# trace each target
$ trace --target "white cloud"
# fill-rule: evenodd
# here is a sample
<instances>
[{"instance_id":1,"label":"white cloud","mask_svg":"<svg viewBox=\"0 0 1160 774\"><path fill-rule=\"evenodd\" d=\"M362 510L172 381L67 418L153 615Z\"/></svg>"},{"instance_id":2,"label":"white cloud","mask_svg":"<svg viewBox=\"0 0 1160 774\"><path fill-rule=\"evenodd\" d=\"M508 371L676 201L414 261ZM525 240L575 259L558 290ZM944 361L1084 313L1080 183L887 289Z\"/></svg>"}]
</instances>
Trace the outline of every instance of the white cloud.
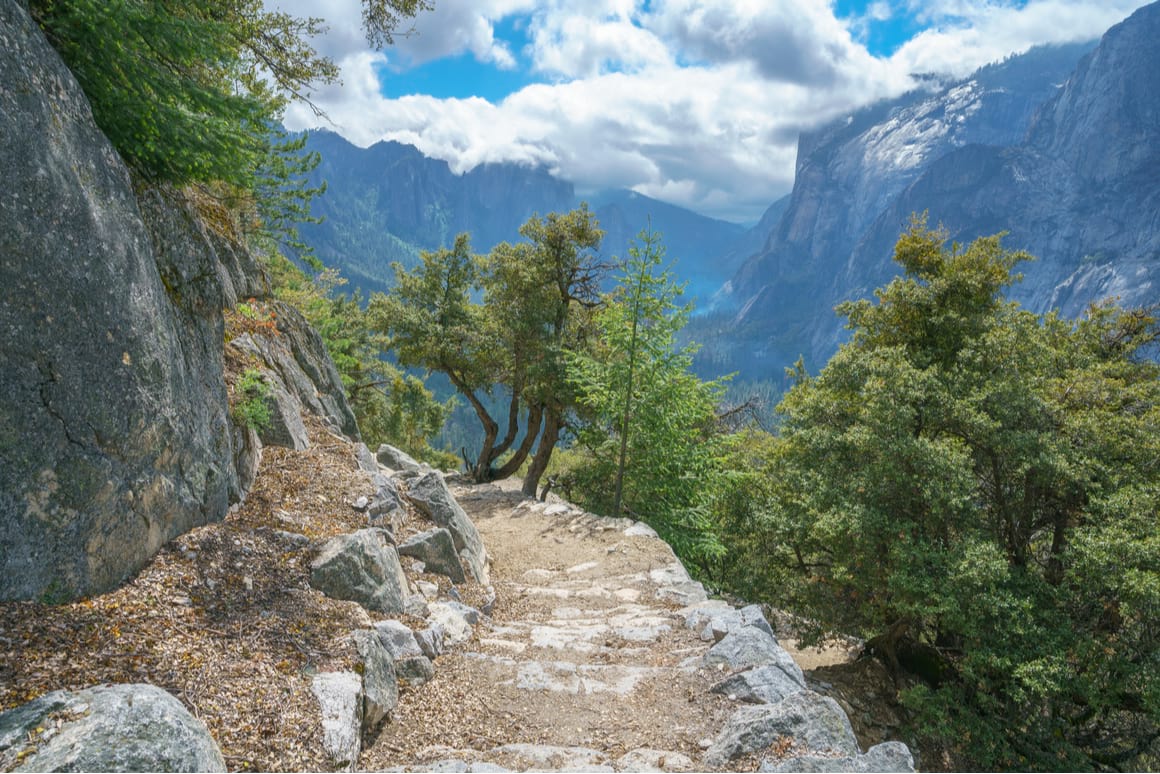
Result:
<instances>
[{"instance_id":1,"label":"white cloud","mask_svg":"<svg viewBox=\"0 0 1160 774\"><path fill-rule=\"evenodd\" d=\"M873 100L895 95L912 86L911 72L942 71L960 75L1032 44L1092 38L1142 4L1139 0L1030 0L1023 9L993 0L940 0L926 4L935 27L913 38L888 59L873 58L857 40L859 19L836 20L830 5L819 0L655 0L648 6L637 0L435 0L439 10L416 21L417 35L384 52L368 52L358 29L358 0L333 0L324 6L301 0L281 0L303 12L331 17L332 35L322 45L343 67L344 88L323 90L316 98L346 138L365 146L384 138L407 142L463 171L485 162L508 161L543 165L583 189L624 187L722 218L753 219L792 186L797 134ZM463 53L504 68L524 56L551 82L531 85L494 104L482 99L439 99L429 96L383 97L376 70ZM496 37L496 25L515 16L524 26L528 47L518 51ZM319 122L308 110L296 106L286 115L289 128L305 128ZM882 0L866 11L878 19L891 13L891 6ZM405 70L391 77L405 84ZM896 0L895 12L908 0Z\"/></svg>"},{"instance_id":2,"label":"white cloud","mask_svg":"<svg viewBox=\"0 0 1160 774\"><path fill-rule=\"evenodd\" d=\"M932 2L910 0L910 5L920 12L921 17L934 25L903 45L892 58L892 63L908 72L942 72L964 77L979 67L1014 52L1022 52L1037 44L1078 42L1095 38L1145 3L1140 0L1032 0L1020 8L1010 2L967 2L963 0L936 0Z\"/></svg>"},{"instance_id":3,"label":"white cloud","mask_svg":"<svg viewBox=\"0 0 1160 774\"><path fill-rule=\"evenodd\" d=\"M443 57L469 53L481 63L491 63L504 69L510 69L516 66L515 56L506 43L495 38L495 26L498 21L511 14L531 11L535 5L534 0L436 0L433 11L423 13L413 21L414 34L404 38L396 38L396 44L389 53L392 58L408 64L419 64Z\"/></svg>"},{"instance_id":4,"label":"white cloud","mask_svg":"<svg viewBox=\"0 0 1160 774\"><path fill-rule=\"evenodd\" d=\"M807 85L818 88L828 88L860 73L885 70L884 66L853 40L847 27L835 18L831 9L822 3L803 0L668 0L659 4L651 22L681 52L710 63L743 61L751 63L764 80Z\"/></svg>"},{"instance_id":5,"label":"white cloud","mask_svg":"<svg viewBox=\"0 0 1160 774\"><path fill-rule=\"evenodd\" d=\"M616 71L634 71L671 62L671 52L655 34L643 26L644 10L642 0L544 0L532 14L528 32L530 40L528 51L536 71L558 79L589 77Z\"/></svg>"}]
</instances>

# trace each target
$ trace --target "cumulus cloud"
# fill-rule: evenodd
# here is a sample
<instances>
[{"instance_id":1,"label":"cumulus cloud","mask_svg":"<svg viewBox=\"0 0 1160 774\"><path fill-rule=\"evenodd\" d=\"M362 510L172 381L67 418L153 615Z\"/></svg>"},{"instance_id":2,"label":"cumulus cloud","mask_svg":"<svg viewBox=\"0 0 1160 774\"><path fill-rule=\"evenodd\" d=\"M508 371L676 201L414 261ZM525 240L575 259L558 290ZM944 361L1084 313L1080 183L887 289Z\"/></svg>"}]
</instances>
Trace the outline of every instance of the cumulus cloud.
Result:
<instances>
[{"instance_id":1,"label":"cumulus cloud","mask_svg":"<svg viewBox=\"0 0 1160 774\"><path fill-rule=\"evenodd\" d=\"M545 7L534 15L530 29L532 62L538 71L565 79L589 77L612 71L637 71L671 62L671 53L662 41L651 31L641 26L641 9L637 3L609 1L589 3L590 9L578 4L561 4L561 8Z\"/></svg>"},{"instance_id":2,"label":"cumulus cloud","mask_svg":"<svg viewBox=\"0 0 1160 774\"><path fill-rule=\"evenodd\" d=\"M481 163L505 161L543 165L583 190L624 187L708 214L738 220L753 219L792 186L797 134L877 99L894 96L914 86L910 73L935 71L960 75L1036 43L1092 38L1142 4L1142 0L1030 0L1021 6L1000 0L982 2L893 0L894 13L909 3L924 7L931 28L906 43L889 58L875 58L861 45L865 25L890 16L892 5L879 0L858 17L837 20L830 4L815 0L512 0L436 0L437 12L416 19L417 34L384 52L369 52L358 28L358 0L280 1L300 13L327 16L332 31L321 47L342 66L344 86L315 95L339 131L361 146L385 139L409 143L463 172ZM495 103L480 99L442 99L420 95L392 98L383 96L379 73L417 63L466 52L485 65L506 68L526 62L543 82L530 85ZM320 123L307 108L294 107L285 118L289 128L306 128ZM519 23L524 39L517 45L498 38L497 24Z\"/></svg>"},{"instance_id":3,"label":"cumulus cloud","mask_svg":"<svg viewBox=\"0 0 1160 774\"><path fill-rule=\"evenodd\" d=\"M1096 38L1144 4L1141 0L1032 0L1023 5L1007 0L977 3L954 0L908 1L909 5L923 22L932 25L902 46L891 59L897 67L913 72L940 72L962 77L983 65L1040 44L1079 42Z\"/></svg>"},{"instance_id":4,"label":"cumulus cloud","mask_svg":"<svg viewBox=\"0 0 1160 774\"><path fill-rule=\"evenodd\" d=\"M490 63L504 69L516 67L516 59L506 42L495 38L495 24L511 14L528 12L534 8L534 0L436 0L433 11L422 13L413 23L414 34L398 39L388 55L407 65L421 64L436 59L468 53L481 63Z\"/></svg>"},{"instance_id":5,"label":"cumulus cloud","mask_svg":"<svg viewBox=\"0 0 1160 774\"><path fill-rule=\"evenodd\" d=\"M669 0L659 4L651 21L678 49L698 59L714 63L740 61L752 62L762 79L826 88L865 68L881 70L883 64L854 42L848 29L835 18L831 9L821 3L798 0Z\"/></svg>"}]
</instances>

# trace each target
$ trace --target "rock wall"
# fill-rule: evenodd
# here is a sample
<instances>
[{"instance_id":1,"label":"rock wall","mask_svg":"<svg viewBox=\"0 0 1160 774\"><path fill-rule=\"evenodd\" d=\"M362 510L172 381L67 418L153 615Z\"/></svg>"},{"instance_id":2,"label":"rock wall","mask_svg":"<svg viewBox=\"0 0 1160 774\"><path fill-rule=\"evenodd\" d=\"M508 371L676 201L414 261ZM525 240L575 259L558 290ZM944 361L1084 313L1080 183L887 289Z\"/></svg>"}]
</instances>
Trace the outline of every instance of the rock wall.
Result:
<instances>
[{"instance_id":1,"label":"rock wall","mask_svg":"<svg viewBox=\"0 0 1160 774\"><path fill-rule=\"evenodd\" d=\"M243 496L252 478L252 438L232 426L223 369L224 309L242 297L265 294L263 275L250 253L205 226L188 196L160 189L137 194L126 166L92 120L91 110L77 83L18 0L0 0L0 166L7 178L0 192L0 600L29 599L59 601L112 588L145 563L166 541L198 525L223 518L231 500ZM330 363L327 384L308 392L330 406L342 431L358 435ZM326 357L316 336L300 318L290 322L291 352L312 351L314 360ZM248 466L240 474L235 459Z\"/></svg>"}]
</instances>

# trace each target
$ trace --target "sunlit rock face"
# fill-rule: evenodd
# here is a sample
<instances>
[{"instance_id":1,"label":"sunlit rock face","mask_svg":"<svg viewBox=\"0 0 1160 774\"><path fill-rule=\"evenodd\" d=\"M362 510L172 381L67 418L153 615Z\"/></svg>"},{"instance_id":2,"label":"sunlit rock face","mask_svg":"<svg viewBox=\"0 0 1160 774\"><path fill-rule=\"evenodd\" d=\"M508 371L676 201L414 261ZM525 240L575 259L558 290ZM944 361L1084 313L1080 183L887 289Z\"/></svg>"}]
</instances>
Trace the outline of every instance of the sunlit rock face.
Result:
<instances>
[{"instance_id":1,"label":"sunlit rock face","mask_svg":"<svg viewBox=\"0 0 1160 774\"><path fill-rule=\"evenodd\" d=\"M800 138L796 184L788 206L762 251L747 260L718 301L736 317L727 346L748 376L777 375L801 353L812 370L821 367L843 339L842 322L831 309L844 299L868 297L897 273L892 247L914 213L929 212L930 225L944 224L952 239L965 243L979 236L1009 231L1004 245L1036 255L1038 260L1020 267L1026 278L1011 295L1037 312L1057 308L1072 316L1094 301L1113 295L1128 305L1157 301L1156 271L1160 271L1160 159L1157 154L1160 124L1154 74L1160 70L1160 5L1152 4L1107 32L1099 44L1043 48L983 69L963 82L868 108Z\"/></svg>"}]
</instances>

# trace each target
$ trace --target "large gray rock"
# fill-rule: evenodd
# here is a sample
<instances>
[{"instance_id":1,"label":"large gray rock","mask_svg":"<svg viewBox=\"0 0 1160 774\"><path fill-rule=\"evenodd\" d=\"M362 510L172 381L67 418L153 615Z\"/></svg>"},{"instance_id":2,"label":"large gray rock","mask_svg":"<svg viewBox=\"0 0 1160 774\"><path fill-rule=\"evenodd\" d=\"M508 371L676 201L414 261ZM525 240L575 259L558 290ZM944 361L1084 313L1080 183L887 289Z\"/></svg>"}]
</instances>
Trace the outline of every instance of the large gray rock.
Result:
<instances>
[{"instance_id":1,"label":"large gray rock","mask_svg":"<svg viewBox=\"0 0 1160 774\"><path fill-rule=\"evenodd\" d=\"M424 563L428 572L447 576L454 583L466 583L466 576L450 532L443 528L437 528L416 535L400 544L398 548L400 555L416 558Z\"/></svg>"},{"instance_id":2,"label":"large gray rock","mask_svg":"<svg viewBox=\"0 0 1160 774\"><path fill-rule=\"evenodd\" d=\"M394 659L406 658L423 655L414 633L409 627L397 620L385 620L375 624L374 628L380 641Z\"/></svg>"},{"instance_id":3,"label":"large gray rock","mask_svg":"<svg viewBox=\"0 0 1160 774\"><path fill-rule=\"evenodd\" d=\"M771 665L754 668L734 674L711 687L710 692L723 695L733 700L749 703L763 703L774 704L793 694L806 690L805 682L800 682L778 666Z\"/></svg>"},{"instance_id":4,"label":"large gray rock","mask_svg":"<svg viewBox=\"0 0 1160 774\"><path fill-rule=\"evenodd\" d=\"M686 625L699 632L703 640L718 642L731 632L746 626L753 626L765 632L776 640L773 630L758 605L751 605L738 609L725 605L721 607L706 605L700 605L694 607L687 617Z\"/></svg>"},{"instance_id":5,"label":"large gray rock","mask_svg":"<svg viewBox=\"0 0 1160 774\"><path fill-rule=\"evenodd\" d=\"M54 601L108 590L141 567L165 542L193 527L224 517L235 482L223 368L223 308L229 303L222 255L196 221L176 215L167 223L144 218L123 161L95 125L80 88L19 1L2 0L0 10L0 164L6 183L0 187L0 466L0 600L39 598ZM183 197L168 191L155 196L168 207Z\"/></svg>"},{"instance_id":6,"label":"large gray rock","mask_svg":"<svg viewBox=\"0 0 1160 774\"><path fill-rule=\"evenodd\" d=\"M362 441L355 443L353 449L360 469L368 473L374 474L379 472L379 466L375 456Z\"/></svg>"},{"instance_id":7,"label":"large gray rock","mask_svg":"<svg viewBox=\"0 0 1160 774\"><path fill-rule=\"evenodd\" d=\"M367 512L369 519L376 520L393 513L402 505L396 483L392 478L380 472L374 472L371 478L376 490L368 505Z\"/></svg>"},{"instance_id":8,"label":"large gray rock","mask_svg":"<svg viewBox=\"0 0 1160 774\"><path fill-rule=\"evenodd\" d=\"M873 772L893 772L906 773L915 771L913 758L907 746L900 742L885 742L869 749L865 754L835 758L820 756L800 756L778 761L762 761L758 771L763 772L848 772L852 773Z\"/></svg>"},{"instance_id":9,"label":"large gray rock","mask_svg":"<svg viewBox=\"0 0 1160 774\"><path fill-rule=\"evenodd\" d=\"M423 650L411 629L399 621L388 620L374 624L380 642L393 658L395 669L398 677L412 685L419 685L428 681L434 676L434 666Z\"/></svg>"},{"instance_id":10,"label":"large gray rock","mask_svg":"<svg viewBox=\"0 0 1160 774\"><path fill-rule=\"evenodd\" d=\"M441 474L435 470L411 480L406 496L423 514L440 526L445 527L451 534L455 545L467 570L475 581L486 584L488 580L487 557L482 540L476 528L462 508L450 493Z\"/></svg>"},{"instance_id":11,"label":"large gray rock","mask_svg":"<svg viewBox=\"0 0 1160 774\"><path fill-rule=\"evenodd\" d=\"M368 741L376 734L386 720L389 714L398 704L398 693L397 674L392 656L376 632L361 630L353 633L352 638L363 662L363 738Z\"/></svg>"},{"instance_id":12,"label":"large gray rock","mask_svg":"<svg viewBox=\"0 0 1160 774\"><path fill-rule=\"evenodd\" d=\"M364 701L361 677L353 671L315 674L311 687L320 707L324 749L337 768L349 770L356 764L361 748Z\"/></svg>"},{"instance_id":13,"label":"large gray rock","mask_svg":"<svg viewBox=\"0 0 1160 774\"><path fill-rule=\"evenodd\" d=\"M407 598L407 582L394 547L390 543L389 532L380 529L368 528L334 538L327 542L312 564L311 585L333 598L354 601L368 609L386 613L401 613L405 610Z\"/></svg>"},{"instance_id":14,"label":"large gray rock","mask_svg":"<svg viewBox=\"0 0 1160 774\"><path fill-rule=\"evenodd\" d=\"M763 666L776 666L801 685L805 686L805 680L800 668L785 649L781 647L773 636L763 629L755 626L746 625L727 633L725 637L708 651L703 658L705 664L710 666L721 665L731 670L737 670Z\"/></svg>"},{"instance_id":15,"label":"large gray rock","mask_svg":"<svg viewBox=\"0 0 1160 774\"><path fill-rule=\"evenodd\" d=\"M797 744L812 752L835 753L844 756L857 756L860 751L850 722L835 700L806 690L790 696L777 704L741 707L732 715L706 754L705 761L711 767L723 767L730 761L744 755L764 749L782 737L791 738Z\"/></svg>"},{"instance_id":16,"label":"large gray rock","mask_svg":"<svg viewBox=\"0 0 1160 774\"><path fill-rule=\"evenodd\" d=\"M433 602L428 604L429 612L428 619L432 627L439 626L444 630L444 641L446 645L457 645L469 640L471 636L472 626L461 611L449 603Z\"/></svg>"},{"instance_id":17,"label":"large gray rock","mask_svg":"<svg viewBox=\"0 0 1160 774\"><path fill-rule=\"evenodd\" d=\"M433 663L425 656L417 656L412 658L402 659L396 662L396 668L399 679L413 687L421 685L433 679L435 672Z\"/></svg>"},{"instance_id":18,"label":"large gray rock","mask_svg":"<svg viewBox=\"0 0 1160 774\"><path fill-rule=\"evenodd\" d=\"M381 444L376 454L377 461L384 466L395 471L406 471L411 472L420 470L421 466L419 462L402 450L387 444Z\"/></svg>"},{"instance_id":19,"label":"large gray rock","mask_svg":"<svg viewBox=\"0 0 1160 774\"><path fill-rule=\"evenodd\" d=\"M0 771L123 771L226 772L223 756L203 723L191 714L177 699L160 688L140 683L94 687L75 692L55 691L0 715Z\"/></svg>"}]
</instances>

